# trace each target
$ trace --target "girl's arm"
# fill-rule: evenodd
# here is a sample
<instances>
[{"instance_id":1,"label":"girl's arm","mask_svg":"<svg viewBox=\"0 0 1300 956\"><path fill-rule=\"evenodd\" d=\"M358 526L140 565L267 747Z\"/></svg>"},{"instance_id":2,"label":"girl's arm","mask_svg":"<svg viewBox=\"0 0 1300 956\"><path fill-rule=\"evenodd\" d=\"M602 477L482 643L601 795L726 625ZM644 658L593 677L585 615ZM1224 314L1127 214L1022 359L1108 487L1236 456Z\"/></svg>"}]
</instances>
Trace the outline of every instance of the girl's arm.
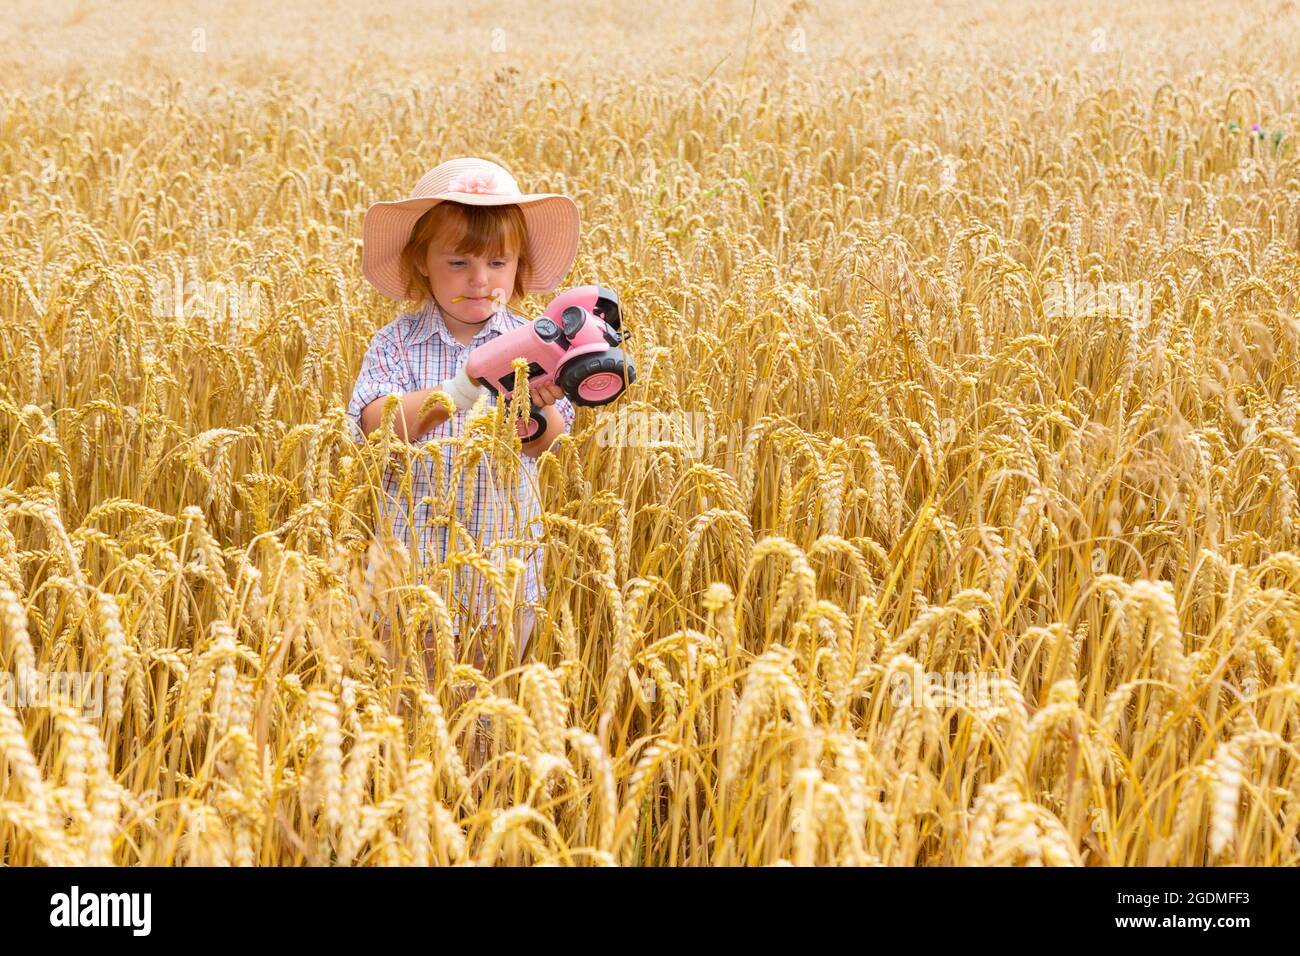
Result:
<instances>
[{"instance_id":1,"label":"girl's arm","mask_svg":"<svg viewBox=\"0 0 1300 956\"><path fill-rule=\"evenodd\" d=\"M439 389L434 387L421 390L399 393L400 405L394 420L394 431L398 438L410 442L447 420L449 413L441 403L434 403L422 417L419 410L431 393ZM363 407L360 416L360 427L366 437L381 423L384 401L389 396L382 396Z\"/></svg>"}]
</instances>

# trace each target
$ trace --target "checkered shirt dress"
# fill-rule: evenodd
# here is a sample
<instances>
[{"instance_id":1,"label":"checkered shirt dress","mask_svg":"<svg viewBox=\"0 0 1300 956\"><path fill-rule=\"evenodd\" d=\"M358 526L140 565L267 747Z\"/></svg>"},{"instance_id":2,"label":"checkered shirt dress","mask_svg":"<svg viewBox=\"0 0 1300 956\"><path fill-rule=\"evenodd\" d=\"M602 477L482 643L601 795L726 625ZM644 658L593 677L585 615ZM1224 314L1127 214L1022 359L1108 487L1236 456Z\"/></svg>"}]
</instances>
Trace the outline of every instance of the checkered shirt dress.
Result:
<instances>
[{"instance_id":1,"label":"checkered shirt dress","mask_svg":"<svg viewBox=\"0 0 1300 956\"><path fill-rule=\"evenodd\" d=\"M388 394L432 388L458 373L475 347L530 321L505 307L495 312L467 346L454 338L435 303L431 302L420 310L400 316L376 332L364 357L347 410L354 438L361 444L366 440L360 426L361 411L371 402ZM500 538L540 540L542 533L535 458L521 454L517 489L503 487L494 474L486 453L456 487L456 519L506 578L506 560L516 556L525 562L521 602L541 602L546 592L541 579L542 547L493 546ZM388 465L382 478L385 506L379 519L410 547L415 546L423 563L442 563L447 553L450 528L432 521L437 513L428 498L450 501L456 456L461 450L445 440L460 435L470 414L468 410L458 412L413 441L417 446L429 440L440 445L444 458L441 479L435 488L436 455L421 455L413 462L410 491L398 491L404 469ZM495 624L496 614L490 586L479 572L463 564L453 578L453 594L442 594L448 600L455 632L459 634L462 617L481 626ZM576 411L567 397L555 401L568 433ZM498 397L489 391L487 401L495 407ZM518 511L510 504L517 494Z\"/></svg>"}]
</instances>

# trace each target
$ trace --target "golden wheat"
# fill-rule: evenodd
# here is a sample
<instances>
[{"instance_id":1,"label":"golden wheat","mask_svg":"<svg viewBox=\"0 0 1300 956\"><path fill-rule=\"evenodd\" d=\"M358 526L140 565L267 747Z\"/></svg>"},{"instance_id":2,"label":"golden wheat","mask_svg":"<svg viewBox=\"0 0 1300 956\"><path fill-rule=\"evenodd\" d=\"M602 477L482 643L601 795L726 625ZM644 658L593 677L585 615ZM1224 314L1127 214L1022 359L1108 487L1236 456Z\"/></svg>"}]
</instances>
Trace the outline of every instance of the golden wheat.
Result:
<instances>
[{"instance_id":1,"label":"golden wheat","mask_svg":"<svg viewBox=\"0 0 1300 956\"><path fill-rule=\"evenodd\" d=\"M642 50L644 73L570 71L545 42L469 63L453 80L383 69L358 93L343 49L311 50L216 12L211 21L279 79L226 55L138 45L129 77L112 60L98 12L57 27L82 52L74 69L0 25L0 61L13 81L0 98L0 540L0 864L159 865L1297 865L1300 857L1300 536L1300 266L1294 25L1249 1L1249 61L1224 54L1199 2L1175 15L1158 4L1130 4L1120 47L1089 13L1053 7L1032 22L982 0L961 16L878 31L841 4L793 0L753 24L673 16L672 69ZM343 410L368 340L396 311L363 283L360 220L369 202L404 194L419 171L452 155L488 155L530 187L572 195L584 211L582 245L566 286L597 282L619 290L638 379L613 410L586 409L537 464L547 589L524 661L511 656L528 531L513 527L488 554L457 518L455 488L485 459L500 490L520 476L519 401L474 411L462 435L416 446L394 433L395 400L368 441L358 441ZM387 468L408 500L418 468L446 477L427 500L433 530L456 542L443 564L426 567L382 530ZM340 9L338 35L387 36L403 66L429 59L389 14ZM460 595L477 590L504 622L479 659L455 634ZM651 40L636 8L616 3L588 40L616 50L623 27ZM452 23L448 42L482 42Z\"/></svg>"}]
</instances>

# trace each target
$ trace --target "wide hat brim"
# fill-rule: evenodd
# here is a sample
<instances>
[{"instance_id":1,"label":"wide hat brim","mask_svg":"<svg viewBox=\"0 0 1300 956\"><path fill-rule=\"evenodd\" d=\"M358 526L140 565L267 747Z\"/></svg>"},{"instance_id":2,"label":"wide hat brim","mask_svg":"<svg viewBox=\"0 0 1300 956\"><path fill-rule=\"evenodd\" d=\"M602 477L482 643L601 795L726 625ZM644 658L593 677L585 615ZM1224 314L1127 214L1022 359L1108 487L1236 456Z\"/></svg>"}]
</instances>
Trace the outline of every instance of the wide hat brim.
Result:
<instances>
[{"instance_id":1,"label":"wide hat brim","mask_svg":"<svg viewBox=\"0 0 1300 956\"><path fill-rule=\"evenodd\" d=\"M400 264L400 256L418 219L437 203L450 200L467 205L518 205L527 223L529 265L520 277L524 292L546 293L554 290L570 271L576 255L580 232L580 213L574 200L561 194L524 194L506 197L498 194L448 192L435 196L374 203L368 208L363 221L362 272L376 289L389 298L400 301L409 299Z\"/></svg>"}]
</instances>

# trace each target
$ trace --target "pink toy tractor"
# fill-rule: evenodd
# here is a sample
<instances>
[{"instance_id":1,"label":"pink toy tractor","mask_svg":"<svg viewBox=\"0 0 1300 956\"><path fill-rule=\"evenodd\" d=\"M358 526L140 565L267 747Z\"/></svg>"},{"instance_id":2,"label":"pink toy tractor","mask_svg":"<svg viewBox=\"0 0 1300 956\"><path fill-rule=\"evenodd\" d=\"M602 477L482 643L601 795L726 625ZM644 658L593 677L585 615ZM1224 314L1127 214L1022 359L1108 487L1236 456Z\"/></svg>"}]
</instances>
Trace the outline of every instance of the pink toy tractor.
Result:
<instances>
[{"instance_id":1,"label":"pink toy tractor","mask_svg":"<svg viewBox=\"0 0 1300 956\"><path fill-rule=\"evenodd\" d=\"M521 357L529 361L529 383L538 386L556 382L575 405L600 406L614 402L635 379L634 365L621 348L621 322L618 296L613 290L597 285L587 285L562 292L548 305L542 317L498 337L475 349L464 367L467 374L498 396L498 402L508 401L512 396L515 378L513 359ZM540 410L532 407L529 420L517 423L522 442L535 438L547 424Z\"/></svg>"}]
</instances>

